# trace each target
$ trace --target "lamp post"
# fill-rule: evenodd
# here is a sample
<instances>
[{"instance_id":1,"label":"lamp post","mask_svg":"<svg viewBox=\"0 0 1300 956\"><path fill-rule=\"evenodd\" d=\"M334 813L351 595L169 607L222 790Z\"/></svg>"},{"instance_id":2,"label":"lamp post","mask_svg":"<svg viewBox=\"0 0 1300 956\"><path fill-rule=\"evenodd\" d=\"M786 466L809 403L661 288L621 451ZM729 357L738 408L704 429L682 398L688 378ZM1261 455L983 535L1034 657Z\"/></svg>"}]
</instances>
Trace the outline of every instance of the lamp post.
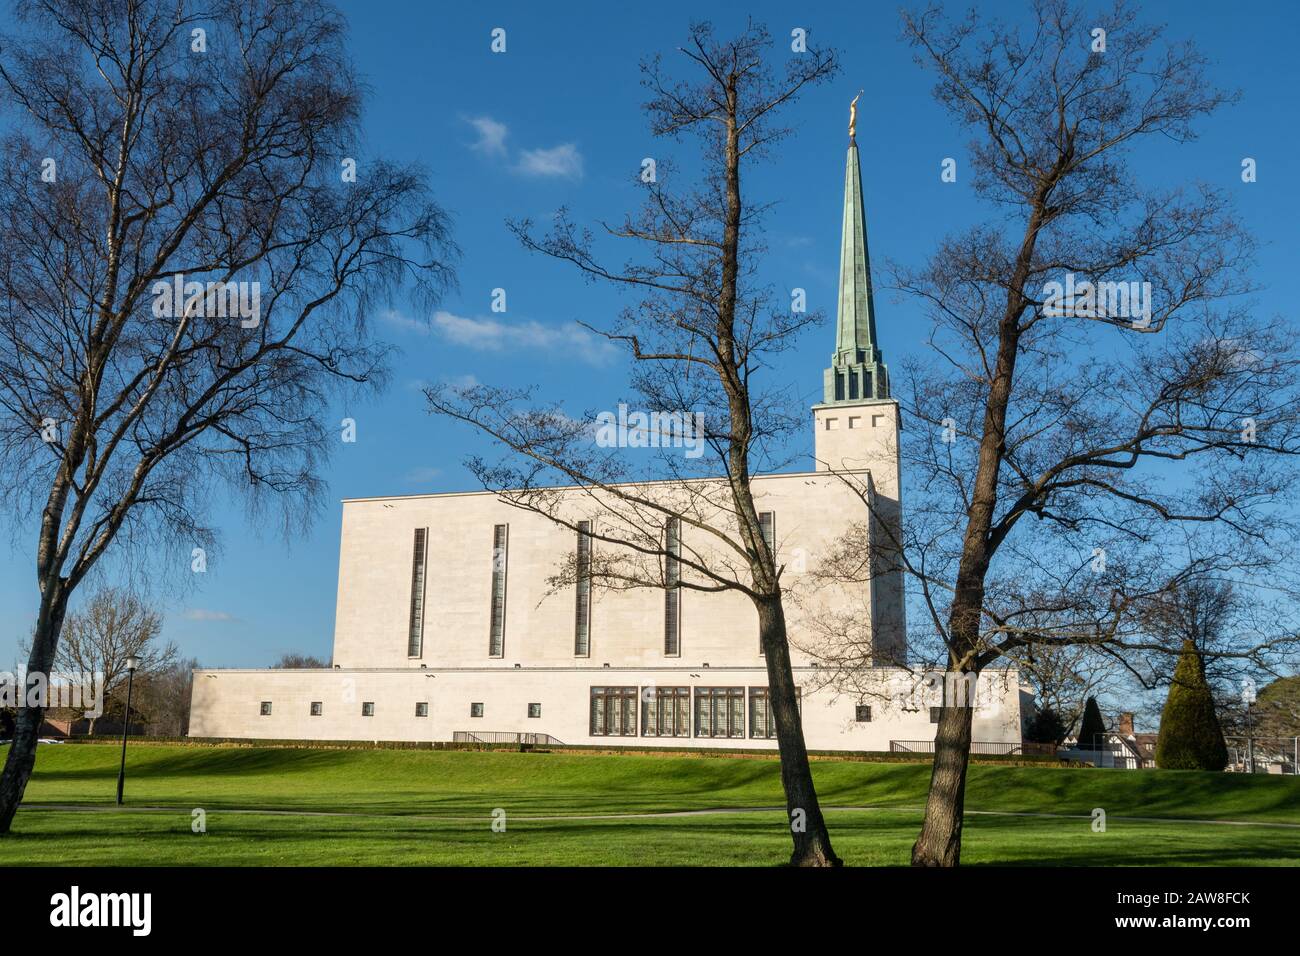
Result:
<instances>
[{"instance_id":1,"label":"lamp post","mask_svg":"<svg viewBox=\"0 0 1300 956\"><path fill-rule=\"evenodd\" d=\"M1251 702L1247 702L1246 707L1247 729L1247 772L1251 774L1255 773L1255 765L1253 747L1253 723L1251 717Z\"/></svg>"},{"instance_id":2,"label":"lamp post","mask_svg":"<svg viewBox=\"0 0 1300 956\"><path fill-rule=\"evenodd\" d=\"M1253 724L1251 710L1251 706L1257 698L1254 680L1248 677L1242 681L1242 700L1244 704L1247 724L1247 744L1246 771L1252 775L1255 771L1255 764L1253 746Z\"/></svg>"},{"instance_id":3,"label":"lamp post","mask_svg":"<svg viewBox=\"0 0 1300 956\"><path fill-rule=\"evenodd\" d=\"M133 683L133 675L139 664L138 658L133 655L127 658L125 663L128 673L128 694L126 704L125 719L123 733L120 769L117 784L117 803L120 807L123 803L123 796L126 748L129 729L131 702Z\"/></svg>"}]
</instances>

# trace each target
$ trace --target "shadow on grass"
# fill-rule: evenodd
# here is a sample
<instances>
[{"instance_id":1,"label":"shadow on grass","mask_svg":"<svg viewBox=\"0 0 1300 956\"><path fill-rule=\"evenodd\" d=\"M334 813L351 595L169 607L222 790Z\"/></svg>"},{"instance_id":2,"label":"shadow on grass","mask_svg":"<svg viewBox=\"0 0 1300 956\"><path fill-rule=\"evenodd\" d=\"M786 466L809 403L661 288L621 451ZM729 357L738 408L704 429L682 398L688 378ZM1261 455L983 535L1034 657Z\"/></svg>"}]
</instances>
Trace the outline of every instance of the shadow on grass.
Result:
<instances>
[{"instance_id":1,"label":"shadow on grass","mask_svg":"<svg viewBox=\"0 0 1300 956\"><path fill-rule=\"evenodd\" d=\"M1024 867L1060 866L1083 867L1227 866L1300 864L1300 833L1257 828L1185 823L1155 824L1112 821L1105 832L1094 832L1088 819L1055 821L981 817L967 820L964 830L962 859L965 866L1001 866Z\"/></svg>"},{"instance_id":2,"label":"shadow on grass","mask_svg":"<svg viewBox=\"0 0 1300 956\"><path fill-rule=\"evenodd\" d=\"M165 754L158 752L161 748L143 745L127 751L127 767L138 779L200 777L213 775L246 775L320 772L349 764L347 752L309 749L289 750L246 748L168 748ZM41 767L43 751L39 753L34 777L50 781L98 779L106 775L117 776L120 752L105 745L78 744L65 747L103 747L112 759L87 767L50 767L48 759Z\"/></svg>"},{"instance_id":3,"label":"shadow on grass","mask_svg":"<svg viewBox=\"0 0 1300 956\"><path fill-rule=\"evenodd\" d=\"M128 800L137 805L192 806L459 816L487 814L502 804L516 814L569 814L685 810L784 805L778 761L724 758L488 752L177 746L133 744L127 760ZM1100 805L1112 816L1261 820L1300 823L1300 780L1183 771L1162 772L977 766L971 767L966 804L969 810L1087 814ZM929 765L814 760L814 777L823 806L917 807L923 803L930 773ZM29 802L106 804L112 802L118 753L112 746L79 744L41 750Z\"/></svg>"},{"instance_id":4,"label":"shadow on grass","mask_svg":"<svg viewBox=\"0 0 1300 956\"><path fill-rule=\"evenodd\" d=\"M204 865L697 866L780 866L787 858L791 842L779 811L709 818L603 821L515 821L508 816L506 832L492 832L490 818L464 823L396 817L346 819L209 813L207 834L191 835L189 814L69 813L33 810L21 813L14 833L0 840L0 862L10 865ZM1087 820L1050 821L1015 818L978 818L967 823L963 857L967 866L1141 866L1258 865L1296 862L1300 857L1300 834L1248 828L1187 824L1160 825L1114 824L1107 833L1092 833ZM833 816L830 830L838 852L851 865L905 865L921 818L918 812L882 811Z\"/></svg>"}]
</instances>

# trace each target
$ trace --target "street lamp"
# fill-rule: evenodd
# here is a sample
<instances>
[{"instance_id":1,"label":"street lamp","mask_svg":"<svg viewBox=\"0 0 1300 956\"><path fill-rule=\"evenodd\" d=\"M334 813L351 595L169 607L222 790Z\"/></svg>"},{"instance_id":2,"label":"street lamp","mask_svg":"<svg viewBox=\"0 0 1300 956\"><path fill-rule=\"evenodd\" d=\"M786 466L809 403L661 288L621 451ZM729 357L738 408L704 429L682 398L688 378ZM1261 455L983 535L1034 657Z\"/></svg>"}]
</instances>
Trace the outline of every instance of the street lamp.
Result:
<instances>
[{"instance_id":1,"label":"street lamp","mask_svg":"<svg viewBox=\"0 0 1300 956\"><path fill-rule=\"evenodd\" d=\"M1247 772L1253 774L1255 770L1255 764L1253 746L1253 724L1250 706L1257 700L1255 684L1252 678L1245 678L1242 683L1242 700L1245 706L1247 725L1247 749L1246 766Z\"/></svg>"},{"instance_id":2,"label":"street lamp","mask_svg":"<svg viewBox=\"0 0 1300 956\"><path fill-rule=\"evenodd\" d=\"M128 691L123 732L120 771L117 783L117 804L122 806L123 800L126 749L129 730L130 713L133 681L133 675L139 664L138 658L132 655L127 657L125 664L128 672Z\"/></svg>"}]
</instances>

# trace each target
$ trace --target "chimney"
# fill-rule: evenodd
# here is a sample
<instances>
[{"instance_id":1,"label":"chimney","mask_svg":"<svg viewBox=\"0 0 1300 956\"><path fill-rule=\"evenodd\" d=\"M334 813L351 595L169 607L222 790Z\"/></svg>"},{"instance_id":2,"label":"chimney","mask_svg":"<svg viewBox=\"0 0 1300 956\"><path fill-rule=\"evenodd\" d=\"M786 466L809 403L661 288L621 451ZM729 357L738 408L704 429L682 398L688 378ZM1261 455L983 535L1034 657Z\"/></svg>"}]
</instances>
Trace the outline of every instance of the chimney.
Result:
<instances>
[{"instance_id":1,"label":"chimney","mask_svg":"<svg viewBox=\"0 0 1300 956\"><path fill-rule=\"evenodd\" d=\"M1128 737L1134 735L1134 714L1131 712L1126 712L1118 715L1118 732L1121 736Z\"/></svg>"}]
</instances>

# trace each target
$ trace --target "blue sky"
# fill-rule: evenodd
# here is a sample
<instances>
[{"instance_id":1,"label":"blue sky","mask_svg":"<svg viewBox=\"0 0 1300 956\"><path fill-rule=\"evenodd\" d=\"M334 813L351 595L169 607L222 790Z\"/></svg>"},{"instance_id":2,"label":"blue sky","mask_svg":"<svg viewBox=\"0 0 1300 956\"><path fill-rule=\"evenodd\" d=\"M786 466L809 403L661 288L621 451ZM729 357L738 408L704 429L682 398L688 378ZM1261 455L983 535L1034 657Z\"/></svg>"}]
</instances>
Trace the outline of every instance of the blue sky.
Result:
<instances>
[{"instance_id":1,"label":"blue sky","mask_svg":"<svg viewBox=\"0 0 1300 956\"><path fill-rule=\"evenodd\" d=\"M611 408L628 393L623 360L574 325L577 319L599 324L624 302L612 292L583 283L570 269L524 253L504 229L506 217L545 219L565 205L579 222L618 218L639 199L632 180L644 156L692 158L695 146L655 140L646 130L637 62L657 51L672 65L699 3L449 4L369 0L340 4L351 25L350 50L371 91L359 157L382 154L425 164L438 199L454 214L459 285L428 324L407 309L374 316L378 335L402 348L391 386L380 399L337 409L357 422L357 443L339 444L325 472L329 500L309 535L287 544L275 534L249 527L237 505L218 508L224 546L205 574L157 596L166 608L166 636L207 666L264 666L288 649L329 656L333 634L341 497L445 491L474 487L461 459L487 447L474 433L426 415L418 386L438 380L529 383L577 408ZM746 4L781 43L795 26L840 50L843 72L835 83L812 91L785 117L797 134L746 183L752 197L779 203L767 222L772 280L808 291L810 307L834 311L847 103L861 87L859 141L873 259L920 263L945 232L987 215L960 175L968 136L952 125L931 98L932 81L901 42L895 3L787 3ZM1263 314L1291 314L1287 283L1295 271L1300 135L1293 118L1300 73L1293 47L1300 18L1291 4L1231 5L1183 0L1145 5L1146 20L1167 23L1172 37L1193 37L1212 61L1215 82L1243 90L1243 100L1202 125L1198 143L1144 146L1139 167L1151 183L1204 180L1232 190L1244 221L1262 242L1255 278L1266 286L1257 301ZM0 670L9 667L36 608L31 528L7 526L0 540ZM915 305L877 294L879 337L889 363L921 348L927 329ZM830 327L810 335L772 371L774 384L794 383L814 402L832 343ZM744 13L711 15L720 33L741 28ZM1240 183L1243 156L1258 160L1258 183ZM958 159L958 183L940 182L940 161ZM507 314L490 312L491 290L507 289ZM490 32L506 29L507 53L490 52ZM1017 3L999 3L1009 17L1023 8Z\"/></svg>"}]
</instances>

